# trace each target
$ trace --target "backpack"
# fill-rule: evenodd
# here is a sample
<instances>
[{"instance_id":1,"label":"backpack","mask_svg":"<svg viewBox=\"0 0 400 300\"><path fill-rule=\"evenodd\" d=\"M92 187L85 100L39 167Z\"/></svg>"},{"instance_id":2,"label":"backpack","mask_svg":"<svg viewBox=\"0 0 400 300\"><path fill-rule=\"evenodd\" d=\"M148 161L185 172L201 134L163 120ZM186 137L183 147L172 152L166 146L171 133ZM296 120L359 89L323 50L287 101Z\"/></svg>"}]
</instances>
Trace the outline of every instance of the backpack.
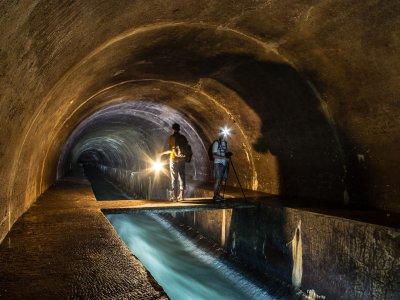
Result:
<instances>
[{"instance_id":1,"label":"backpack","mask_svg":"<svg viewBox=\"0 0 400 300\"><path fill-rule=\"evenodd\" d=\"M192 149L190 145L188 143L187 145L187 149L185 162L190 163L193 155Z\"/></svg>"},{"instance_id":2,"label":"backpack","mask_svg":"<svg viewBox=\"0 0 400 300\"><path fill-rule=\"evenodd\" d=\"M209 145L208 150L208 156L210 161L214 161L213 149L213 147L214 143L218 141L219 140L215 140Z\"/></svg>"},{"instance_id":3,"label":"backpack","mask_svg":"<svg viewBox=\"0 0 400 300\"><path fill-rule=\"evenodd\" d=\"M171 136L171 145L175 146L174 151L174 156L177 158L181 158L185 160L185 162L190 162L193 154L191 147L188 142L185 136L184 136L180 134L175 134Z\"/></svg>"}]
</instances>

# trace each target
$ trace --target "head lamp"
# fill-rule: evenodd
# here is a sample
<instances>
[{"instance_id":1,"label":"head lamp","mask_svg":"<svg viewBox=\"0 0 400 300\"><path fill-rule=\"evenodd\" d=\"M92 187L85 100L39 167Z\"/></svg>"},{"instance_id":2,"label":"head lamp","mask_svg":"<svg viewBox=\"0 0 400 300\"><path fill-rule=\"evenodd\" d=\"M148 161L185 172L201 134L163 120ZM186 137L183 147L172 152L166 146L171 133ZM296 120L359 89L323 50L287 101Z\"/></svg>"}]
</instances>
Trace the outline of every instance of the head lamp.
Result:
<instances>
[{"instance_id":1,"label":"head lamp","mask_svg":"<svg viewBox=\"0 0 400 300\"><path fill-rule=\"evenodd\" d=\"M225 127L220 129L220 135L223 135L225 137L229 136L231 131L231 129L226 126Z\"/></svg>"}]
</instances>

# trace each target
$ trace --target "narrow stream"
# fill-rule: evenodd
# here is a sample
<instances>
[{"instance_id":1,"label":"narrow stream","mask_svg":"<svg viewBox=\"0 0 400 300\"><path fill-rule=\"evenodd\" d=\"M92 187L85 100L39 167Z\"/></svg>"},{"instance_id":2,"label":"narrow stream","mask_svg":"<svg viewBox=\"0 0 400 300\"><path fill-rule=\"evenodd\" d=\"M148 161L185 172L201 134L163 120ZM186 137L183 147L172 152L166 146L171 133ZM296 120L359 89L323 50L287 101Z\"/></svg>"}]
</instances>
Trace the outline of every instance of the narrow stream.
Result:
<instances>
[{"instance_id":1,"label":"narrow stream","mask_svg":"<svg viewBox=\"0 0 400 300\"><path fill-rule=\"evenodd\" d=\"M163 288L171 300L205 299L209 300L228 299L275 299L266 290L259 287L217 257L197 246L168 221L155 213L144 212L131 214L107 214L106 216L129 248Z\"/></svg>"}]
</instances>

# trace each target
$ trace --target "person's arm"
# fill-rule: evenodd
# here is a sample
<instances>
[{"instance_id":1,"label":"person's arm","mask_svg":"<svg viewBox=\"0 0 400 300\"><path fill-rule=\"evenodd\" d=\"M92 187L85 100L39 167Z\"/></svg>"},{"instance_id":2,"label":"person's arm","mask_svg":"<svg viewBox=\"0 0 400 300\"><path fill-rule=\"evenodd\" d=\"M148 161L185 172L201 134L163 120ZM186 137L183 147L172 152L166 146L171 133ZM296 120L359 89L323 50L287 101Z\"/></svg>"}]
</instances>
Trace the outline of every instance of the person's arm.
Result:
<instances>
[{"instance_id":1,"label":"person's arm","mask_svg":"<svg viewBox=\"0 0 400 300\"><path fill-rule=\"evenodd\" d=\"M215 152L213 153L214 159L222 159L227 160L229 159L224 156L219 155Z\"/></svg>"},{"instance_id":2,"label":"person's arm","mask_svg":"<svg viewBox=\"0 0 400 300\"><path fill-rule=\"evenodd\" d=\"M230 160L233 154L230 150L229 152L228 145L228 144L225 140L226 145L225 156L227 160Z\"/></svg>"},{"instance_id":3,"label":"person's arm","mask_svg":"<svg viewBox=\"0 0 400 300\"><path fill-rule=\"evenodd\" d=\"M173 151L171 150L167 150L162 152L158 155L160 156L167 155L165 154L169 154Z\"/></svg>"},{"instance_id":4,"label":"person's arm","mask_svg":"<svg viewBox=\"0 0 400 300\"><path fill-rule=\"evenodd\" d=\"M214 159L217 159L215 158L219 159L223 159L227 161L229 160L229 158L225 156L222 156L218 154L215 152L213 152Z\"/></svg>"},{"instance_id":5,"label":"person's arm","mask_svg":"<svg viewBox=\"0 0 400 300\"><path fill-rule=\"evenodd\" d=\"M220 155L220 152L218 148L218 141L216 141L215 143L214 141L213 148L213 153L214 159L221 159L228 160L230 159L224 156L226 155Z\"/></svg>"}]
</instances>

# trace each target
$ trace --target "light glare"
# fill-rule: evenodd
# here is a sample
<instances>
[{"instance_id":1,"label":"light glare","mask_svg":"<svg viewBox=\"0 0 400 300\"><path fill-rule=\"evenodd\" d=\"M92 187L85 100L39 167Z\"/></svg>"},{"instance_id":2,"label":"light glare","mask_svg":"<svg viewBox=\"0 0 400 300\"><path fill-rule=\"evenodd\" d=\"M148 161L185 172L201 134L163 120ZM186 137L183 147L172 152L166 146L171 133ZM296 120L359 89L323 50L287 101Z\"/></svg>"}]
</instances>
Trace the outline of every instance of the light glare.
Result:
<instances>
[{"instance_id":1,"label":"light glare","mask_svg":"<svg viewBox=\"0 0 400 300\"><path fill-rule=\"evenodd\" d=\"M221 132L226 138L229 134L230 136L231 129L226 126L223 128L221 128Z\"/></svg>"},{"instance_id":2,"label":"light glare","mask_svg":"<svg viewBox=\"0 0 400 300\"><path fill-rule=\"evenodd\" d=\"M161 161L158 160L153 162L153 166L152 167L154 171L159 172L163 170L163 163L162 165Z\"/></svg>"}]
</instances>

